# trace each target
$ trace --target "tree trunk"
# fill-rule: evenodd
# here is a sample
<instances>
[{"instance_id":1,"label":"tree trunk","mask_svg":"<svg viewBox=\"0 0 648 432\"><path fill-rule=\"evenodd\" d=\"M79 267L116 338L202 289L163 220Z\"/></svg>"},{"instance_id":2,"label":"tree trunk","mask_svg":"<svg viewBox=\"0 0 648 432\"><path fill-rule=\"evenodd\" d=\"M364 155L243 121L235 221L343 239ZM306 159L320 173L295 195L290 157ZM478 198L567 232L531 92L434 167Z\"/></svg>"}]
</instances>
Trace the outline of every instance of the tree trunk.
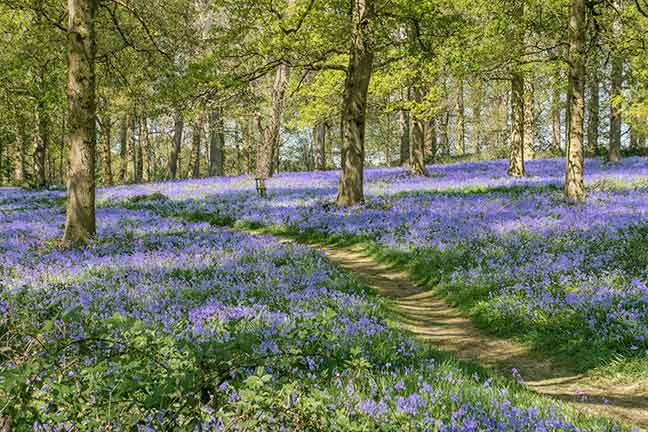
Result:
<instances>
[{"instance_id":1,"label":"tree trunk","mask_svg":"<svg viewBox=\"0 0 648 432\"><path fill-rule=\"evenodd\" d=\"M122 183L126 181L127 164L128 128L128 118L125 114L121 119L120 124L120 156L119 177L119 181Z\"/></svg>"},{"instance_id":2,"label":"tree trunk","mask_svg":"<svg viewBox=\"0 0 648 432\"><path fill-rule=\"evenodd\" d=\"M314 168L321 171L326 169L326 143L327 125L325 121L320 121L315 127L313 132L314 138Z\"/></svg>"},{"instance_id":3,"label":"tree trunk","mask_svg":"<svg viewBox=\"0 0 648 432\"><path fill-rule=\"evenodd\" d=\"M184 124L182 116L180 113L176 113L174 120L174 131L173 144L168 162L167 173L168 178L172 179L176 179L178 170L178 161L181 149L182 140L183 136L183 132Z\"/></svg>"},{"instance_id":4,"label":"tree trunk","mask_svg":"<svg viewBox=\"0 0 648 432\"><path fill-rule=\"evenodd\" d=\"M588 146L591 150L592 154L597 155L599 151L598 146L599 133L600 119L599 115L600 111L600 84L598 75L598 71L594 70L590 75L590 80L589 84L590 90L590 94L588 114L589 115L587 136L588 138Z\"/></svg>"},{"instance_id":5,"label":"tree trunk","mask_svg":"<svg viewBox=\"0 0 648 432\"><path fill-rule=\"evenodd\" d=\"M253 151L254 139L253 135L254 125L254 119L250 117L241 121L241 126L243 137L243 149L244 157L245 173L250 175L253 171L253 162L254 158Z\"/></svg>"},{"instance_id":6,"label":"tree trunk","mask_svg":"<svg viewBox=\"0 0 648 432\"><path fill-rule=\"evenodd\" d=\"M425 165L425 160L424 150L425 140L424 121L414 116L412 119L412 128L410 150L410 161L409 166L410 172L414 175L428 175ZM422 104L424 97L424 89L420 86L416 86L414 89L414 96L416 104Z\"/></svg>"},{"instance_id":7,"label":"tree trunk","mask_svg":"<svg viewBox=\"0 0 648 432\"><path fill-rule=\"evenodd\" d=\"M102 142L101 151L102 171L104 183L107 185L113 185L113 180L111 162L111 143L112 121L109 115L106 115L102 123Z\"/></svg>"},{"instance_id":8,"label":"tree trunk","mask_svg":"<svg viewBox=\"0 0 648 432\"><path fill-rule=\"evenodd\" d=\"M338 207L347 207L364 202L363 184L365 127L368 89L372 73L374 53L371 39L372 23L374 16L374 0L353 0L351 39L351 45L343 99L341 126L342 144L342 171L336 203Z\"/></svg>"},{"instance_id":9,"label":"tree trunk","mask_svg":"<svg viewBox=\"0 0 648 432\"><path fill-rule=\"evenodd\" d=\"M618 162L621 158L620 152L621 146L621 127L622 123L621 108L618 102L618 98L621 94L623 81L623 59L619 56L614 56L612 64L611 86L610 97L610 118L609 141L608 161L613 162Z\"/></svg>"},{"instance_id":10,"label":"tree trunk","mask_svg":"<svg viewBox=\"0 0 648 432\"><path fill-rule=\"evenodd\" d=\"M201 143L202 134L203 126L203 117L199 113L193 125L192 131L192 135L191 166L191 178L200 178Z\"/></svg>"},{"instance_id":11,"label":"tree trunk","mask_svg":"<svg viewBox=\"0 0 648 432\"><path fill-rule=\"evenodd\" d=\"M630 138L630 149L634 151L636 151L639 147L639 135L636 129L636 127L632 126L631 126L629 130Z\"/></svg>"},{"instance_id":12,"label":"tree trunk","mask_svg":"<svg viewBox=\"0 0 648 432\"><path fill-rule=\"evenodd\" d=\"M148 128L148 121L146 115L142 114L140 121L139 129L140 133L140 142L143 149L143 157L142 164L143 178L147 183L153 180L154 167L152 150Z\"/></svg>"},{"instance_id":13,"label":"tree trunk","mask_svg":"<svg viewBox=\"0 0 648 432\"><path fill-rule=\"evenodd\" d=\"M465 131L465 115L464 92L464 84L463 79L459 79L457 86L457 99L456 103L457 115L457 147L463 157L467 154L466 148Z\"/></svg>"},{"instance_id":14,"label":"tree trunk","mask_svg":"<svg viewBox=\"0 0 648 432\"><path fill-rule=\"evenodd\" d=\"M481 116L483 96L483 81L480 79L478 79L474 90L475 94L474 98L473 121L473 140L475 152L476 156L480 156L482 152L482 146L481 142L482 128Z\"/></svg>"},{"instance_id":15,"label":"tree trunk","mask_svg":"<svg viewBox=\"0 0 648 432\"><path fill-rule=\"evenodd\" d=\"M60 179L62 184L66 184L66 180L64 170L65 151L66 139L66 113L64 110L62 117L62 123L60 139L60 152L59 169L59 173Z\"/></svg>"},{"instance_id":16,"label":"tree trunk","mask_svg":"<svg viewBox=\"0 0 648 432\"><path fill-rule=\"evenodd\" d=\"M47 184L46 161L49 138L49 121L44 102L41 97L37 104L35 112L35 120L36 130L33 135L34 151L34 186L38 188L44 188Z\"/></svg>"},{"instance_id":17,"label":"tree trunk","mask_svg":"<svg viewBox=\"0 0 648 432\"><path fill-rule=\"evenodd\" d=\"M410 149L410 118L409 111L403 109L399 111L399 128L400 150L400 166L405 166L409 163Z\"/></svg>"},{"instance_id":18,"label":"tree trunk","mask_svg":"<svg viewBox=\"0 0 648 432\"><path fill-rule=\"evenodd\" d=\"M137 171L136 163L136 152L137 140L135 132L136 128L136 116L133 114L129 114L128 119L128 127L127 131L128 135L127 144L127 182L131 183L136 181L136 169Z\"/></svg>"},{"instance_id":19,"label":"tree trunk","mask_svg":"<svg viewBox=\"0 0 648 432\"><path fill-rule=\"evenodd\" d=\"M448 111L443 112L441 115L440 146L442 154L447 157L451 156L450 155L449 129L449 124L450 112Z\"/></svg>"},{"instance_id":20,"label":"tree trunk","mask_svg":"<svg viewBox=\"0 0 648 432\"><path fill-rule=\"evenodd\" d=\"M524 159L526 162L535 158L535 124L536 120L535 103L535 87L533 83L526 79L525 83L526 87L524 96L525 100L524 128Z\"/></svg>"},{"instance_id":21,"label":"tree trunk","mask_svg":"<svg viewBox=\"0 0 648 432\"><path fill-rule=\"evenodd\" d=\"M257 161L258 169L257 176L261 178L266 178L271 177L278 168L279 162L279 142L284 103L285 92L288 84L288 76L290 71L288 65L282 64L276 70L272 94L271 112L268 119L268 123L264 129L263 142L257 152Z\"/></svg>"},{"instance_id":22,"label":"tree trunk","mask_svg":"<svg viewBox=\"0 0 648 432\"><path fill-rule=\"evenodd\" d=\"M4 185L5 183L5 149L6 145L5 144L5 140L1 139L0 140L0 185Z\"/></svg>"},{"instance_id":23,"label":"tree trunk","mask_svg":"<svg viewBox=\"0 0 648 432\"><path fill-rule=\"evenodd\" d=\"M210 176L225 176L224 163L224 128L223 107L218 107L211 113L210 120L210 150L209 173Z\"/></svg>"},{"instance_id":24,"label":"tree trunk","mask_svg":"<svg viewBox=\"0 0 648 432\"><path fill-rule=\"evenodd\" d=\"M508 176L521 177L525 175L524 146L525 142L524 139L525 123L524 119L525 115L524 79L520 72L515 71L511 80L511 120L512 124L511 137L511 147L508 171Z\"/></svg>"},{"instance_id":25,"label":"tree trunk","mask_svg":"<svg viewBox=\"0 0 648 432\"><path fill-rule=\"evenodd\" d=\"M144 167L143 140L143 133L141 128L141 124L140 117L134 115L132 125L133 135L133 139L135 142L135 178L136 182L142 182L143 178ZM138 132L136 142L135 139L135 132L136 128Z\"/></svg>"},{"instance_id":26,"label":"tree trunk","mask_svg":"<svg viewBox=\"0 0 648 432\"><path fill-rule=\"evenodd\" d=\"M24 184L26 179L25 170L26 148L26 131L25 120L23 116L19 115L16 120L16 125L15 144L13 152L13 160L14 184L19 185L19 186Z\"/></svg>"},{"instance_id":27,"label":"tree trunk","mask_svg":"<svg viewBox=\"0 0 648 432\"><path fill-rule=\"evenodd\" d=\"M425 151L434 162L437 153L438 147L436 125L437 121L435 117L434 119L426 120L425 125L425 141L424 145Z\"/></svg>"},{"instance_id":28,"label":"tree trunk","mask_svg":"<svg viewBox=\"0 0 648 432\"><path fill-rule=\"evenodd\" d=\"M67 210L63 243L83 243L96 234L95 201L95 161L96 127L95 72L95 63L96 43L94 25L97 8L97 0L68 0L68 30L67 34L68 80L68 94L70 157L70 166L67 189Z\"/></svg>"},{"instance_id":29,"label":"tree trunk","mask_svg":"<svg viewBox=\"0 0 648 432\"><path fill-rule=\"evenodd\" d=\"M561 92L560 88L556 84L553 91L552 100L552 151L558 154L562 153L561 144Z\"/></svg>"},{"instance_id":30,"label":"tree trunk","mask_svg":"<svg viewBox=\"0 0 648 432\"><path fill-rule=\"evenodd\" d=\"M568 107L570 120L569 125L569 140L567 144L566 158L565 193L566 198L574 200L580 200L584 198L585 193L583 173L583 137L584 109L585 53L586 25L585 20L585 0L572 0L569 24L569 50L568 54L569 72L569 82Z\"/></svg>"}]
</instances>

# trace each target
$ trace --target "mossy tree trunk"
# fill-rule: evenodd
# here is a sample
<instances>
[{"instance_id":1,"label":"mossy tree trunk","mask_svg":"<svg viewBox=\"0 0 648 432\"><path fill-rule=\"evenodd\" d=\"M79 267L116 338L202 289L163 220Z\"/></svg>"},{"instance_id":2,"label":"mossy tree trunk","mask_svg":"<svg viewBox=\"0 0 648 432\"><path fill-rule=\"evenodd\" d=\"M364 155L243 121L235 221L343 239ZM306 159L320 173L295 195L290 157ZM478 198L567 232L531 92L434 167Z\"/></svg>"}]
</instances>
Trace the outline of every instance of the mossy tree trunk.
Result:
<instances>
[{"instance_id":1,"label":"mossy tree trunk","mask_svg":"<svg viewBox=\"0 0 648 432\"><path fill-rule=\"evenodd\" d=\"M585 80L585 45L586 33L585 10L585 0L572 0L569 23L569 49L568 53L569 71L569 92L568 96L569 124L569 139L567 143L565 184L564 191L566 198L574 200L582 200L585 196L583 161L584 114L585 110L584 96Z\"/></svg>"},{"instance_id":2,"label":"mossy tree trunk","mask_svg":"<svg viewBox=\"0 0 648 432\"><path fill-rule=\"evenodd\" d=\"M69 137L70 147L70 165L67 184L67 206L66 221L63 242L76 244L86 242L96 234L95 196L95 158L96 136L95 57L96 50L95 19L97 8L97 0L68 0L68 27L67 36Z\"/></svg>"},{"instance_id":3,"label":"mossy tree trunk","mask_svg":"<svg viewBox=\"0 0 648 432\"><path fill-rule=\"evenodd\" d=\"M374 0L353 0L351 42L349 61L344 88L341 125L342 139L342 171L336 203L338 207L346 207L362 203L364 200L363 181L364 159L365 155L364 148L368 89L372 73L374 56L374 50L372 38L372 27L375 16Z\"/></svg>"}]
</instances>

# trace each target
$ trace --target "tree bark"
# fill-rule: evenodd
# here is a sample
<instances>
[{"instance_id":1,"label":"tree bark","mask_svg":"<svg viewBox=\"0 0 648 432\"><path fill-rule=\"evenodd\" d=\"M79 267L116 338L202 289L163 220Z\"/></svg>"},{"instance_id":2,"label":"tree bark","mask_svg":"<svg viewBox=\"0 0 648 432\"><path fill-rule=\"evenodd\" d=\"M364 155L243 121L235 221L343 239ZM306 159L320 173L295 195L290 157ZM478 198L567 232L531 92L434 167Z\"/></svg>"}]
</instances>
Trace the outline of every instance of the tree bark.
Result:
<instances>
[{"instance_id":1,"label":"tree bark","mask_svg":"<svg viewBox=\"0 0 648 432\"><path fill-rule=\"evenodd\" d=\"M66 141L66 113L64 110L62 117L62 122L60 140L60 152L59 169L59 173L60 179L62 184L66 184L66 180L64 170L65 151Z\"/></svg>"},{"instance_id":2,"label":"tree bark","mask_svg":"<svg viewBox=\"0 0 648 432\"><path fill-rule=\"evenodd\" d=\"M443 155L449 157L451 153L450 151L449 132L449 124L450 112L446 111L441 114L440 142L440 148Z\"/></svg>"},{"instance_id":3,"label":"tree bark","mask_svg":"<svg viewBox=\"0 0 648 432\"><path fill-rule=\"evenodd\" d=\"M143 158L142 163L143 179L148 182L152 181L154 173L153 152L151 145L149 133L147 116L143 114L141 115L139 128L140 134L140 141L143 148Z\"/></svg>"},{"instance_id":4,"label":"tree bark","mask_svg":"<svg viewBox=\"0 0 648 432\"><path fill-rule=\"evenodd\" d=\"M111 153L111 142L112 124L112 120L109 115L106 115L101 123L102 127L102 142L101 151L102 171L104 183L108 186L113 184Z\"/></svg>"},{"instance_id":5,"label":"tree bark","mask_svg":"<svg viewBox=\"0 0 648 432\"><path fill-rule=\"evenodd\" d=\"M342 143L342 171L336 203L338 207L346 207L362 203L364 199L363 184L365 127L368 89L372 73L374 54L371 34L374 15L374 0L353 0L352 17L351 42L350 52L344 90L341 125Z\"/></svg>"},{"instance_id":6,"label":"tree bark","mask_svg":"<svg viewBox=\"0 0 648 432\"><path fill-rule=\"evenodd\" d=\"M22 115L18 115L16 119L16 126L15 143L13 153L13 164L14 184L19 185L23 185L26 180L25 168L26 150L26 139L27 141L25 120Z\"/></svg>"},{"instance_id":7,"label":"tree bark","mask_svg":"<svg viewBox=\"0 0 648 432\"><path fill-rule=\"evenodd\" d=\"M321 171L326 169L326 143L327 125L325 121L320 121L315 127L313 132L314 138L314 168Z\"/></svg>"},{"instance_id":8,"label":"tree bark","mask_svg":"<svg viewBox=\"0 0 648 432\"><path fill-rule=\"evenodd\" d=\"M590 95L588 111L588 129L587 133L588 141L588 146L591 150L592 154L597 155L599 151L598 147L600 120L600 83L597 70L593 70L589 78Z\"/></svg>"},{"instance_id":9,"label":"tree bark","mask_svg":"<svg viewBox=\"0 0 648 432\"><path fill-rule=\"evenodd\" d=\"M254 147L254 139L253 135L254 127L254 119L250 117L241 121L241 126L243 137L243 150L244 156L245 174L251 174L254 169L253 165L254 157L253 151Z\"/></svg>"},{"instance_id":10,"label":"tree bark","mask_svg":"<svg viewBox=\"0 0 648 432\"><path fill-rule=\"evenodd\" d=\"M616 162L620 161L621 157L620 151L621 147L621 127L622 123L621 108L617 99L621 95L623 80L623 59L619 56L614 56L612 64L611 86L610 95L610 121L609 138L608 161L612 162Z\"/></svg>"},{"instance_id":11,"label":"tree bark","mask_svg":"<svg viewBox=\"0 0 648 432\"><path fill-rule=\"evenodd\" d=\"M33 135L34 153L34 177L33 175L34 186L38 188L44 188L47 184L46 160L49 141L49 120L44 101L43 101L41 97L37 103L35 114L35 120L36 130Z\"/></svg>"},{"instance_id":12,"label":"tree bark","mask_svg":"<svg viewBox=\"0 0 648 432\"><path fill-rule=\"evenodd\" d=\"M561 145L561 91L559 87L555 86L553 91L552 100L552 151L558 154L562 152Z\"/></svg>"},{"instance_id":13,"label":"tree bark","mask_svg":"<svg viewBox=\"0 0 648 432\"><path fill-rule=\"evenodd\" d=\"M525 112L524 117L524 160L527 161L535 159L535 124L536 120L535 103L535 87L533 83L528 80L525 80L525 92L524 96L525 100L524 105Z\"/></svg>"},{"instance_id":14,"label":"tree bark","mask_svg":"<svg viewBox=\"0 0 648 432\"><path fill-rule=\"evenodd\" d=\"M567 142L565 186L564 191L566 198L574 200L582 200L585 194L583 164L583 138L584 132L583 128L585 107L584 103L585 59L585 44L586 34L585 11L585 0L572 0L569 23L569 50L568 54L569 72L569 92L568 96L569 124L569 141Z\"/></svg>"},{"instance_id":15,"label":"tree bark","mask_svg":"<svg viewBox=\"0 0 648 432\"><path fill-rule=\"evenodd\" d=\"M475 94L474 98L473 121L473 140L475 152L476 156L480 156L482 152L482 142L481 144L482 136L482 126L481 115L483 99L483 81L480 79L478 79L475 86L474 90Z\"/></svg>"},{"instance_id":16,"label":"tree bark","mask_svg":"<svg viewBox=\"0 0 648 432\"><path fill-rule=\"evenodd\" d=\"M410 149L410 116L409 111L403 109L399 111L399 129L400 151L400 166L405 166L409 163Z\"/></svg>"},{"instance_id":17,"label":"tree bark","mask_svg":"<svg viewBox=\"0 0 648 432\"><path fill-rule=\"evenodd\" d=\"M120 141L119 139L120 147L120 154L119 177L119 181L122 183L126 181L127 166L128 126L128 119L127 115L123 115L120 121Z\"/></svg>"},{"instance_id":18,"label":"tree bark","mask_svg":"<svg viewBox=\"0 0 648 432\"><path fill-rule=\"evenodd\" d=\"M181 113L176 113L174 120L174 132L173 143L170 156L168 162L167 173L168 178L172 179L176 179L178 170L178 161L180 153L183 135L184 122Z\"/></svg>"},{"instance_id":19,"label":"tree bark","mask_svg":"<svg viewBox=\"0 0 648 432\"><path fill-rule=\"evenodd\" d=\"M144 166L143 141L143 133L141 127L140 117L134 114L133 117L132 126L133 140L135 144L135 181L140 183L143 179ZM135 138L135 131L137 128L137 138Z\"/></svg>"},{"instance_id":20,"label":"tree bark","mask_svg":"<svg viewBox=\"0 0 648 432\"><path fill-rule=\"evenodd\" d=\"M425 151L434 162L438 150L437 133L436 128L437 118L426 120L425 125L425 141L424 145Z\"/></svg>"},{"instance_id":21,"label":"tree bark","mask_svg":"<svg viewBox=\"0 0 648 432\"><path fill-rule=\"evenodd\" d=\"M211 113L210 120L210 148L209 173L210 176L225 176L224 163L224 128L223 107L218 107Z\"/></svg>"},{"instance_id":22,"label":"tree bark","mask_svg":"<svg viewBox=\"0 0 648 432\"><path fill-rule=\"evenodd\" d=\"M84 243L96 234L95 198L95 162L96 128L95 71L96 38L94 25L97 8L97 0L68 0L68 30L67 35L69 134L70 147L70 166L67 189L68 193L66 221L63 243Z\"/></svg>"},{"instance_id":23,"label":"tree bark","mask_svg":"<svg viewBox=\"0 0 648 432\"><path fill-rule=\"evenodd\" d=\"M463 157L467 154L466 148L465 131L465 115L464 92L464 84L463 79L459 79L457 85L457 99L456 103L457 115L457 147Z\"/></svg>"},{"instance_id":24,"label":"tree bark","mask_svg":"<svg viewBox=\"0 0 648 432\"><path fill-rule=\"evenodd\" d=\"M263 141L257 149L257 177L262 178L272 177L279 164L279 142L281 126L281 122L283 114L285 92L288 84L289 67L283 63L276 70L272 93L271 111L268 117L268 122L263 131Z\"/></svg>"},{"instance_id":25,"label":"tree bark","mask_svg":"<svg viewBox=\"0 0 648 432\"><path fill-rule=\"evenodd\" d=\"M191 162L191 178L200 178L201 144L203 125L203 118L201 114L199 114L194 122L192 130L192 139Z\"/></svg>"},{"instance_id":26,"label":"tree bark","mask_svg":"<svg viewBox=\"0 0 648 432\"><path fill-rule=\"evenodd\" d=\"M128 133L127 146L127 182L131 183L136 181L136 173L137 169L136 152L137 140L135 132L136 128L136 116L133 114L129 114L127 124L128 124L127 135Z\"/></svg>"},{"instance_id":27,"label":"tree bark","mask_svg":"<svg viewBox=\"0 0 648 432\"><path fill-rule=\"evenodd\" d=\"M524 81L522 74L516 71L513 74L511 81L511 120L512 124L511 137L511 147L508 171L508 176L519 177L525 176L524 145L525 118Z\"/></svg>"},{"instance_id":28,"label":"tree bark","mask_svg":"<svg viewBox=\"0 0 648 432\"><path fill-rule=\"evenodd\" d=\"M412 117L412 128L410 149L409 168L410 172L414 175L428 175L425 165L425 157L424 150L425 140L424 121L416 116ZM414 89L414 96L416 104L422 104L424 97L424 89L420 86L416 86Z\"/></svg>"}]
</instances>

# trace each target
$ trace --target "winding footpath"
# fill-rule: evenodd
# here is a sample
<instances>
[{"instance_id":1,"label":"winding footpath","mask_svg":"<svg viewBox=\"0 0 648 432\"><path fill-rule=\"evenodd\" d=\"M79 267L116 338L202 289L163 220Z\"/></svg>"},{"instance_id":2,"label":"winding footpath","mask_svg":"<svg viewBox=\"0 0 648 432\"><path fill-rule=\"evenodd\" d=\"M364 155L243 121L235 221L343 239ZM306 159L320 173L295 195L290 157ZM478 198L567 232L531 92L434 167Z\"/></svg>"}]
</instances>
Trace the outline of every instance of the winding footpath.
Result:
<instances>
[{"instance_id":1,"label":"winding footpath","mask_svg":"<svg viewBox=\"0 0 648 432\"><path fill-rule=\"evenodd\" d=\"M414 333L420 340L432 343L437 350L451 353L460 360L475 362L486 368L511 377L515 369L528 388L536 392L574 405L582 410L620 420L648 431L648 381L632 384L620 384L597 377L574 373L552 364L548 359L540 357L524 345L515 341L493 337L485 334L475 327L473 323L455 308L412 282L406 273L394 270L366 255L359 246L342 249L322 244L310 243L306 245L322 252L333 262L356 276L364 283L379 294L391 300L392 307L399 325ZM294 242L291 238L285 237L281 241Z\"/></svg>"}]
</instances>

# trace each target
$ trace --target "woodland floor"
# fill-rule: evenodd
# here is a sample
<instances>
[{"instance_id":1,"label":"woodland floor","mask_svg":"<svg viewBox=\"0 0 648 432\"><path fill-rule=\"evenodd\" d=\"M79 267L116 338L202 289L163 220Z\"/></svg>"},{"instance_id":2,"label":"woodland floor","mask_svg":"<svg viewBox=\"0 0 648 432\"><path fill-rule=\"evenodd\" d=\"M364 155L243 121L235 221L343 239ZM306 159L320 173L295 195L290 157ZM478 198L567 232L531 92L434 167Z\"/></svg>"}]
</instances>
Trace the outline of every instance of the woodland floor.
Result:
<instances>
[{"instance_id":1,"label":"woodland floor","mask_svg":"<svg viewBox=\"0 0 648 432\"><path fill-rule=\"evenodd\" d=\"M419 339L433 344L436 349L453 354L459 360L475 362L485 368L504 375L511 376L515 368L529 388L536 392L572 404L582 410L624 421L648 432L648 379L633 383L619 382L609 378L575 372L567 366L559 365L531 350L523 344L513 340L494 337L483 332L455 308L412 282L408 275L379 262L363 253L362 246L340 248L319 243L309 243L308 245L326 254L330 260L358 277L361 281L380 295L389 299L396 323L414 333ZM283 238L287 242L294 241L289 238Z\"/></svg>"}]
</instances>

